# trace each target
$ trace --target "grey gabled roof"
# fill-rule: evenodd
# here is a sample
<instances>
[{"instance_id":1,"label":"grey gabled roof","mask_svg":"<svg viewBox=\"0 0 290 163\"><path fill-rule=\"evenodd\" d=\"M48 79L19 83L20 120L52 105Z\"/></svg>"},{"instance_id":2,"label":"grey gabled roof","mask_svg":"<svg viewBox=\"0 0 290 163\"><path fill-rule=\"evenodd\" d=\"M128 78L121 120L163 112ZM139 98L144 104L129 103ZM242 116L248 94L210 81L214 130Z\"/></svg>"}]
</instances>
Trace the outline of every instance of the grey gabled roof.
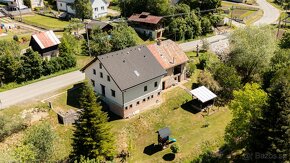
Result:
<instances>
[{"instance_id":1,"label":"grey gabled roof","mask_svg":"<svg viewBox=\"0 0 290 163\"><path fill-rule=\"evenodd\" d=\"M164 127L166 128L163 128L157 131L159 135L161 138L165 138L169 136L170 136L171 133L169 128L168 127Z\"/></svg>"},{"instance_id":2,"label":"grey gabled roof","mask_svg":"<svg viewBox=\"0 0 290 163\"><path fill-rule=\"evenodd\" d=\"M125 90L150 80L166 74L166 71L162 67L157 61L153 55L145 45L141 45L139 46L131 47L118 51L102 55L97 57L99 61L100 61L116 83L121 90Z\"/></svg>"}]
</instances>

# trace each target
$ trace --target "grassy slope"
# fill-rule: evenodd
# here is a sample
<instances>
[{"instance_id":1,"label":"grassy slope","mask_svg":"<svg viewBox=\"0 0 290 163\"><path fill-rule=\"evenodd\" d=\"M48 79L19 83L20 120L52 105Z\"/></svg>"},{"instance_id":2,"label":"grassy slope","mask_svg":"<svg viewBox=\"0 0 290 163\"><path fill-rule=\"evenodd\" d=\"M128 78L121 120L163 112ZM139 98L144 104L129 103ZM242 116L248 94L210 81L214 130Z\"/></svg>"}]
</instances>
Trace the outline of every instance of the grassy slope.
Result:
<instances>
[{"instance_id":1,"label":"grassy slope","mask_svg":"<svg viewBox=\"0 0 290 163\"><path fill-rule=\"evenodd\" d=\"M38 26L47 29L62 29L66 27L69 23L68 21L63 21L58 19L45 16L39 15L35 14L37 15L29 16L27 16L23 17L23 21L28 24Z\"/></svg>"},{"instance_id":2,"label":"grassy slope","mask_svg":"<svg viewBox=\"0 0 290 163\"><path fill-rule=\"evenodd\" d=\"M172 137L176 139L180 147L181 153L177 155L176 161L182 161L190 160L199 155L202 151L205 143L209 143L209 148L215 149L223 143L223 136L225 127L231 117L230 112L226 109L220 109L220 111L210 116L207 120L210 125L208 128L201 128L205 121L202 117L200 113L194 114L182 108L173 109L174 104L181 104L187 100L192 99L185 91L180 88L175 88L164 95L166 102L159 107L153 110L147 111L139 116L133 118L129 120L121 120L112 122L115 131L119 137L117 138L122 141L126 140L131 156L128 162L159 162L163 161L163 156L168 153L170 153L170 148L156 153L151 156L144 154L143 151L145 147L157 142L157 136L155 132L162 127L170 127L172 133ZM186 108L190 110L194 108Z\"/></svg>"}]
</instances>

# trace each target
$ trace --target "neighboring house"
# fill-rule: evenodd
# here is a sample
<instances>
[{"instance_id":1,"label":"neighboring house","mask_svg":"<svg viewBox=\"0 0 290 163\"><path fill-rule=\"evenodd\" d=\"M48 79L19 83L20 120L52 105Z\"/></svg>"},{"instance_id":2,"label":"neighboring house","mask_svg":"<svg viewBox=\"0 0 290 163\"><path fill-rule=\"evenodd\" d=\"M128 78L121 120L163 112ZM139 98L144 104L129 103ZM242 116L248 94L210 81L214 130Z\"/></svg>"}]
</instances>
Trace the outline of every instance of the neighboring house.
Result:
<instances>
[{"instance_id":1,"label":"neighboring house","mask_svg":"<svg viewBox=\"0 0 290 163\"><path fill-rule=\"evenodd\" d=\"M43 0L30 0L31 4L31 9L33 9L37 7L44 7L44 3Z\"/></svg>"},{"instance_id":2,"label":"neighboring house","mask_svg":"<svg viewBox=\"0 0 290 163\"><path fill-rule=\"evenodd\" d=\"M54 57L58 56L59 53L58 46L60 43L59 39L56 36L53 32L53 31L49 30L51 31L42 32L37 34L32 35L31 38L29 46L35 51L36 51L44 58L51 59L49 58Z\"/></svg>"},{"instance_id":3,"label":"neighboring house","mask_svg":"<svg viewBox=\"0 0 290 163\"><path fill-rule=\"evenodd\" d=\"M99 27L102 31L107 32L109 32L112 28L113 30L113 26L105 22L98 21L94 21L94 20L90 22L87 24L87 26L88 32L91 33L92 29L96 27Z\"/></svg>"},{"instance_id":4,"label":"neighboring house","mask_svg":"<svg viewBox=\"0 0 290 163\"><path fill-rule=\"evenodd\" d=\"M110 53L98 56L85 66L82 70L93 86L96 93L100 95L104 101L108 104L111 111L124 118L128 118L148 108L149 107L161 102L161 79L166 73L166 72L145 45L141 45Z\"/></svg>"},{"instance_id":5,"label":"neighboring house","mask_svg":"<svg viewBox=\"0 0 290 163\"><path fill-rule=\"evenodd\" d=\"M167 75L162 78L162 90L163 90L177 84L177 83L182 81L186 79L185 73L186 69L186 64L188 60L189 60L187 56L177 44L171 40L167 40L165 41L158 41L157 43L153 44L147 46L156 59L167 72Z\"/></svg>"},{"instance_id":6,"label":"neighboring house","mask_svg":"<svg viewBox=\"0 0 290 163\"><path fill-rule=\"evenodd\" d=\"M92 18L95 19L102 17L107 15L107 9L110 3L105 0L91 0L92 8L93 11ZM76 0L57 0L57 9L61 11L64 11L70 14L75 15L75 10L73 9L74 1Z\"/></svg>"},{"instance_id":7,"label":"neighboring house","mask_svg":"<svg viewBox=\"0 0 290 163\"><path fill-rule=\"evenodd\" d=\"M162 32L163 34L164 29L162 25L162 17L150 15L150 13L143 12L140 14L135 14L129 17L128 20L128 24L134 28L138 33L145 35L153 39L157 39L162 37Z\"/></svg>"},{"instance_id":8,"label":"neighboring house","mask_svg":"<svg viewBox=\"0 0 290 163\"><path fill-rule=\"evenodd\" d=\"M25 6L23 0L7 0L5 1L8 5L8 9L14 11L19 10L20 8L20 10L28 8L29 7Z\"/></svg>"}]
</instances>

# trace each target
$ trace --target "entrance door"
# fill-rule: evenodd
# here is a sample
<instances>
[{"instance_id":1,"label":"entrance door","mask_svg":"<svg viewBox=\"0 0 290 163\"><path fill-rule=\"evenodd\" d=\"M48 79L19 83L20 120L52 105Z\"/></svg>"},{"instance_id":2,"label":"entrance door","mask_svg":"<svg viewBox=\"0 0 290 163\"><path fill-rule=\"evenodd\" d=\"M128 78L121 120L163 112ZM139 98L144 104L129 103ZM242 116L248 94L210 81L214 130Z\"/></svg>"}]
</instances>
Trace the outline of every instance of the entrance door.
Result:
<instances>
[{"instance_id":1,"label":"entrance door","mask_svg":"<svg viewBox=\"0 0 290 163\"><path fill-rule=\"evenodd\" d=\"M106 95L105 94L105 86L101 84L102 94L105 98Z\"/></svg>"},{"instance_id":2,"label":"entrance door","mask_svg":"<svg viewBox=\"0 0 290 163\"><path fill-rule=\"evenodd\" d=\"M179 74L178 78L178 82L182 81L181 80L181 76Z\"/></svg>"},{"instance_id":3,"label":"entrance door","mask_svg":"<svg viewBox=\"0 0 290 163\"><path fill-rule=\"evenodd\" d=\"M166 89L165 88L165 81L163 81L162 84L162 90Z\"/></svg>"}]
</instances>

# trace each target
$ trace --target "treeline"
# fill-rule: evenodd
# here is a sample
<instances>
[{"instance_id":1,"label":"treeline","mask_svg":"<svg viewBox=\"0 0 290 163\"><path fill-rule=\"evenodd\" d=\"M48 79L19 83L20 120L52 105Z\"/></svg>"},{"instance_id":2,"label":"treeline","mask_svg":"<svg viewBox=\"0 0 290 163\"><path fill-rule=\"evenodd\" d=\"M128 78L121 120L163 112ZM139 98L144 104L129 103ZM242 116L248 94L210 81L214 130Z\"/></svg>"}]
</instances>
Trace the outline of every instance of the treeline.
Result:
<instances>
[{"instance_id":1,"label":"treeline","mask_svg":"<svg viewBox=\"0 0 290 163\"><path fill-rule=\"evenodd\" d=\"M122 1L124 0L119 0L119 6L121 10L121 15L125 17L128 17L135 13L148 12L149 12L154 15L164 16L165 15L169 15L173 14L176 9L177 8L181 8L173 5L172 4L171 0L130 0ZM221 6L221 0L180 0L177 5L184 5L188 6L191 10L202 10L215 9Z\"/></svg>"},{"instance_id":2,"label":"treeline","mask_svg":"<svg viewBox=\"0 0 290 163\"><path fill-rule=\"evenodd\" d=\"M239 162L247 159L251 162L263 162L266 157L268 162L287 162L290 158L290 112L289 108L290 104L290 32L285 33L277 46L273 30L267 27L246 27L246 29L239 29L233 32L230 38L230 53L220 61L218 60L206 60L205 71L200 74L199 81L204 85L217 92L219 97L218 102L219 105L227 105L232 112L233 118L226 128L225 135L225 144L220 150L221 155L217 155L209 150L200 156L195 162L229 162L230 160L234 162Z\"/></svg>"},{"instance_id":3,"label":"treeline","mask_svg":"<svg viewBox=\"0 0 290 163\"><path fill-rule=\"evenodd\" d=\"M119 1L119 7L121 8L122 16L128 17L135 13L148 12L152 14L161 16L178 14L182 13L183 15L176 16L172 17L164 18L165 34L164 32L165 37L170 38L174 40L179 40L190 39L213 32L213 28L221 21L223 17L219 14L213 14L214 11L204 12L206 13L201 13L198 11L203 10L216 9L221 6L221 0L207 0L203 1L193 0L181 0L177 5L172 5L170 1L166 0L144 0L142 1L130 0L128 1Z\"/></svg>"},{"instance_id":4,"label":"treeline","mask_svg":"<svg viewBox=\"0 0 290 163\"><path fill-rule=\"evenodd\" d=\"M76 66L76 60L75 56L73 52L75 47L72 44L74 38L69 35L64 35L64 38L61 40L65 43L61 43L59 48L60 52L59 57L54 57L49 60L43 60L39 53L34 51L30 49L22 55L20 53L20 49L19 45L14 41L0 41L0 81L1 85L6 84L13 82L19 83L40 78L40 77L52 74L61 70L65 70ZM64 41L69 40L71 41Z\"/></svg>"},{"instance_id":5,"label":"treeline","mask_svg":"<svg viewBox=\"0 0 290 163\"><path fill-rule=\"evenodd\" d=\"M110 52L120 50L129 47L137 45L137 41L139 38L137 34L134 29L130 27L126 24L124 23L120 23L122 24L115 25L113 29L108 32L104 32L99 28L97 27L93 29L91 34L90 37L90 42L91 54L96 56L98 55L105 54Z\"/></svg>"}]
</instances>

